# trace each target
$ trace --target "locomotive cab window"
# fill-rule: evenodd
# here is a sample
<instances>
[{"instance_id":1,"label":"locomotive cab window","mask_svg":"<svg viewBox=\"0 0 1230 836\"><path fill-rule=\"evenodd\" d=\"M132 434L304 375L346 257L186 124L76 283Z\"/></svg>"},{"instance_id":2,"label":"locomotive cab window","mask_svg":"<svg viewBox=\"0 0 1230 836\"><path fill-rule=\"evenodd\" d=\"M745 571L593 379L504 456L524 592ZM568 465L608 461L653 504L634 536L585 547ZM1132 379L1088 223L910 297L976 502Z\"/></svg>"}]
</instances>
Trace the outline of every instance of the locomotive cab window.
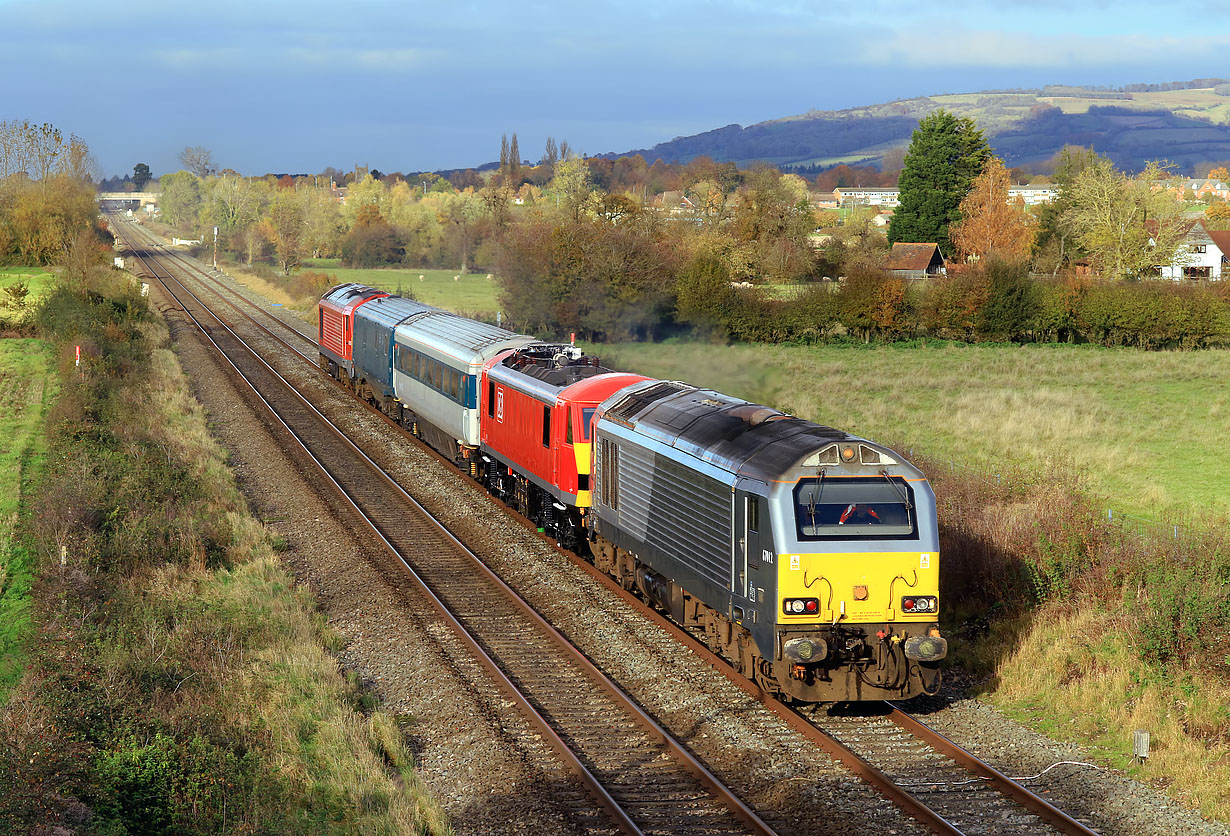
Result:
<instances>
[{"instance_id":1,"label":"locomotive cab window","mask_svg":"<svg viewBox=\"0 0 1230 836\"><path fill-rule=\"evenodd\" d=\"M590 428L596 408L583 408L581 411L581 423L580 438L582 442L588 442L590 439Z\"/></svg>"},{"instance_id":2,"label":"locomotive cab window","mask_svg":"<svg viewBox=\"0 0 1230 836\"><path fill-rule=\"evenodd\" d=\"M911 488L901 477L859 477L861 478L813 478L801 480L794 490L794 504L797 532L800 540L918 538L916 516Z\"/></svg>"},{"instance_id":3,"label":"locomotive cab window","mask_svg":"<svg viewBox=\"0 0 1230 836\"><path fill-rule=\"evenodd\" d=\"M542 447L550 447L551 423L551 406L543 406L543 416Z\"/></svg>"},{"instance_id":4,"label":"locomotive cab window","mask_svg":"<svg viewBox=\"0 0 1230 836\"><path fill-rule=\"evenodd\" d=\"M495 417L495 382L488 377L487 388L487 413L488 417Z\"/></svg>"}]
</instances>

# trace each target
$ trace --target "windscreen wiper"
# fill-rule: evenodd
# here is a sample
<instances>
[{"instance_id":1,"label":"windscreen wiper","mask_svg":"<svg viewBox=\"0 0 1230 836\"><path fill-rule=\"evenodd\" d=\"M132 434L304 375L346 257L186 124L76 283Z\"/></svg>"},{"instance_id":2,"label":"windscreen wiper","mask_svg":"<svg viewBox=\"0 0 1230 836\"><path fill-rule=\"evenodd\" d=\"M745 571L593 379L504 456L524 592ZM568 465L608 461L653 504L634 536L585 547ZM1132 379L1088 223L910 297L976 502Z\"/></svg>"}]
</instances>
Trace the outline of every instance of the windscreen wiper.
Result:
<instances>
[{"instance_id":1,"label":"windscreen wiper","mask_svg":"<svg viewBox=\"0 0 1230 836\"><path fill-rule=\"evenodd\" d=\"M821 467L818 470L818 482L808 506L808 509L812 527L814 532L816 527L815 512L816 506L820 498L826 473L825 468Z\"/></svg>"},{"instance_id":2,"label":"windscreen wiper","mask_svg":"<svg viewBox=\"0 0 1230 836\"><path fill-rule=\"evenodd\" d=\"M904 506L907 511L911 510L912 506L909 500L907 491L904 486L895 482L886 469L880 472L902 499Z\"/></svg>"}]
</instances>

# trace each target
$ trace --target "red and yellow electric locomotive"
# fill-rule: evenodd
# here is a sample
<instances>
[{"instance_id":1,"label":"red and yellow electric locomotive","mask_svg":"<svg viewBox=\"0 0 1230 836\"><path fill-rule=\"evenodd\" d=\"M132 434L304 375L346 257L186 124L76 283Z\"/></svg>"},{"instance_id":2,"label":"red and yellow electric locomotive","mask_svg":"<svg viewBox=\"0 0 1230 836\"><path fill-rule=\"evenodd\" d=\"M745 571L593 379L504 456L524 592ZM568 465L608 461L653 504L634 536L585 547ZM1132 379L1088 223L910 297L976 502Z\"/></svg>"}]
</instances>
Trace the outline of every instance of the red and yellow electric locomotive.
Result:
<instances>
[{"instance_id":1,"label":"red and yellow electric locomotive","mask_svg":"<svg viewBox=\"0 0 1230 836\"><path fill-rule=\"evenodd\" d=\"M596 358L584 356L576 346L537 343L509 351L494 358L483 370L481 385L485 404L480 418L484 481L492 492L552 535L563 547L577 550L585 541L583 518L591 504L591 422L596 406L616 391L647 378L603 368Z\"/></svg>"}]
</instances>

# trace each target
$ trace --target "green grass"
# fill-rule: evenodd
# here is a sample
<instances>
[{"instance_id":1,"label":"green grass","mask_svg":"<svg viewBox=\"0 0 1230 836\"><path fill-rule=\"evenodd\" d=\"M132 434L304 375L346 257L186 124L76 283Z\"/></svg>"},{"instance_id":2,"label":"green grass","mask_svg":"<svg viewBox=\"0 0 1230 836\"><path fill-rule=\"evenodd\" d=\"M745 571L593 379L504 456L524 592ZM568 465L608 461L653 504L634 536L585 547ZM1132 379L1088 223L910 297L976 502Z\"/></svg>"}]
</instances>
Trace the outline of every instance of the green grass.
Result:
<instances>
[{"instance_id":1,"label":"green grass","mask_svg":"<svg viewBox=\"0 0 1230 836\"><path fill-rule=\"evenodd\" d=\"M47 344L35 339L0 339L0 702L19 676L22 665L22 641L29 625L28 607L32 568L28 554L13 540L13 530L24 491L44 452L42 420L55 390L51 354Z\"/></svg>"},{"instance_id":2,"label":"green grass","mask_svg":"<svg viewBox=\"0 0 1230 836\"><path fill-rule=\"evenodd\" d=\"M978 466L993 464L1044 466L1059 459L1084 474L1088 487L1119 513L1183 523L1230 519L1230 462L1222 453L1225 426L1230 422L1230 351L1170 352L1101 349L1085 346L966 346L947 344L916 346L717 346L682 343L601 345L593 350L615 365L657 377L689 380L873 439L909 447L928 458Z\"/></svg>"},{"instance_id":3,"label":"green grass","mask_svg":"<svg viewBox=\"0 0 1230 836\"><path fill-rule=\"evenodd\" d=\"M25 301L27 312L34 302L49 292L56 278L55 274L42 268L21 266L23 267L0 267L0 290L20 282L26 284L28 291ZM23 316L9 317L20 321Z\"/></svg>"},{"instance_id":4,"label":"green grass","mask_svg":"<svg viewBox=\"0 0 1230 836\"><path fill-rule=\"evenodd\" d=\"M323 271L337 276L339 282L356 282L392 292L399 290L413 294L417 300L452 311L472 315L494 315L500 308L498 298L499 284L485 273L460 274L455 270L404 268L345 268L339 266L340 259L312 259L305 263L304 270Z\"/></svg>"}]
</instances>

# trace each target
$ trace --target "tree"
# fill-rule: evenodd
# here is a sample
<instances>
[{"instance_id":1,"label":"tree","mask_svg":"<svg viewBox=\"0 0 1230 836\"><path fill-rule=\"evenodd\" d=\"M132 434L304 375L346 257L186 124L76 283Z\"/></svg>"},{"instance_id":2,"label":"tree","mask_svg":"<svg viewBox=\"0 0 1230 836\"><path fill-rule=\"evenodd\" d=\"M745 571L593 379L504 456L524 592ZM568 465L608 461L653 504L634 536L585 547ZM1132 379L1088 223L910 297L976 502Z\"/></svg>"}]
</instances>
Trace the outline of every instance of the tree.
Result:
<instances>
[{"instance_id":1,"label":"tree","mask_svg":"<svg viewBox=\"0 0 1230 836\"><path fill-rule=\"evenodd\" d=\"M990 156L983 171L974 181L971 191L960 203L961 220L950 228L950 238L957 252L980 259L995 256L1011 261L1024 260L1029 254L1034 241L1033 220L1018 197L1015 201L1009 198L1010 181L1007 169L999 158Z\"/></svg>"},{"instance_id":2,"label":"tree","mask_svg":"<svg viewBox=\"0 0 1230 836\"><path fill-rule=\"evenodd\" d=\"M580 218L585 212L593 195L589 177L589 169L584 161L573 158L562 160L555 168L555 175L546 188L548 196L553 197L557 206L575 220Z\"/></svg>"},{"instance_id":3,"label":"tree","mask_svg":"<svg viewBox=\"0 0 1230 836\"><path fill-rule=\"evenodd\" d=\"M960 204L971 189L973 181L982 170L990 152L982 133L971 119L940 109L922 119L914 132L899 180L900 201L889 227L888 238L889 242L936 242L944 253L952 252L948 226L960 220Z\"/></svg>"},{"instance_id":4,"label":"tree","mask_svg":"<svg viewBox=\"0 0 1230 836\"><path fill-rule=\"evenodd\" d=\"M1168 191L1155 189L1153 183L1166 177L1166 171L1156 163L1150 163L1136 179L1130 180L1107 159L1100 157L1074 179L1070 190L1072 203L1062 222L1073 231L1075 238L1086 251L1098 272L1112 279L1138 278L1160 264L1172 263L1179 251L1184 234L1189 225L1183 218L1181 205Z\"/></svg>"},{"instance_id":5,"label":"tree","mask_svg":"<svg viewBox=\"0 0 1230 836\"><path fill-rule=\"evenodd\" d=\"M266 223L268 236L274 245L280 269L287 276L301 264L305 229L302 206L295 192L279 190L273 200Z\"/></svg>"},{"instance_id":6,"label":"tree","mask_svg":"<svg viewBox=\"0 0 1230 836\"><path fill-rule=\"evenodd\" d=\"M148 165L144 163L139 163L134 166L132 180L136 191L143 191L145 187L152 178L152 174Z\"/></svg>"},{"instance_id":7,"label":"tree","mask_svg":"<svg viewBox=\"0 0 1230 836\"><path fill-rule=\"evenodd\" d=\"M185 148L178 154L178 158L187 170L199 178L204 178L216 172L212 158L212 151L200 146L191 146Z\"/></svg>"},{"instance_id":8,"label":"tree","mask_svg":"<svg viewBox=\"0 0 1230 836\"><path fill-rule=\"evenodd\" d=\"M1230 229L1230 203L1222 202L1208 206L1205 212L1206 225L1211 229L1220 230Z\"/></svg>"},{"instance_id":9,"label":"tree","mask_svg":"<svg viewBox=\"0 0 1230 836\"><path fill-rule=\"evenodd\" d=\"M165 175L160 179L161 190L160 207L167 221L172 225L187 230L195 228L202 203L201 192L201 181L193 174L187 171L182 171Z\"/></svg>"},{"instance_id":10,"label":"tree","mask_svg":"<svg viewBox=\"0 0 1230 836\"><path fill-rule=\"evenodd\" d=\"M1065 145L1054 158L1054 182L1059 192L1055 199L1039 207L1036 238L1034 246L1034 265L1036 270L1049 272L1054 276L1069 261L1080 254L1071 225L1063 221L1072 207L1072 185L1078 175L1100 158L1092 148Z\"/></svg>"},{"instance_id":11,"label":"tree","mask_svg":"<svg viewBox=\"0 0 1230 836\"><path fill-rule=\"evenodd\" d=\"M511 183L514 187L520 185L521 177L521 162L517 134L514 132L511 137L508 154L509 160L509 176Z\"/></svg>"}]
</instances>

